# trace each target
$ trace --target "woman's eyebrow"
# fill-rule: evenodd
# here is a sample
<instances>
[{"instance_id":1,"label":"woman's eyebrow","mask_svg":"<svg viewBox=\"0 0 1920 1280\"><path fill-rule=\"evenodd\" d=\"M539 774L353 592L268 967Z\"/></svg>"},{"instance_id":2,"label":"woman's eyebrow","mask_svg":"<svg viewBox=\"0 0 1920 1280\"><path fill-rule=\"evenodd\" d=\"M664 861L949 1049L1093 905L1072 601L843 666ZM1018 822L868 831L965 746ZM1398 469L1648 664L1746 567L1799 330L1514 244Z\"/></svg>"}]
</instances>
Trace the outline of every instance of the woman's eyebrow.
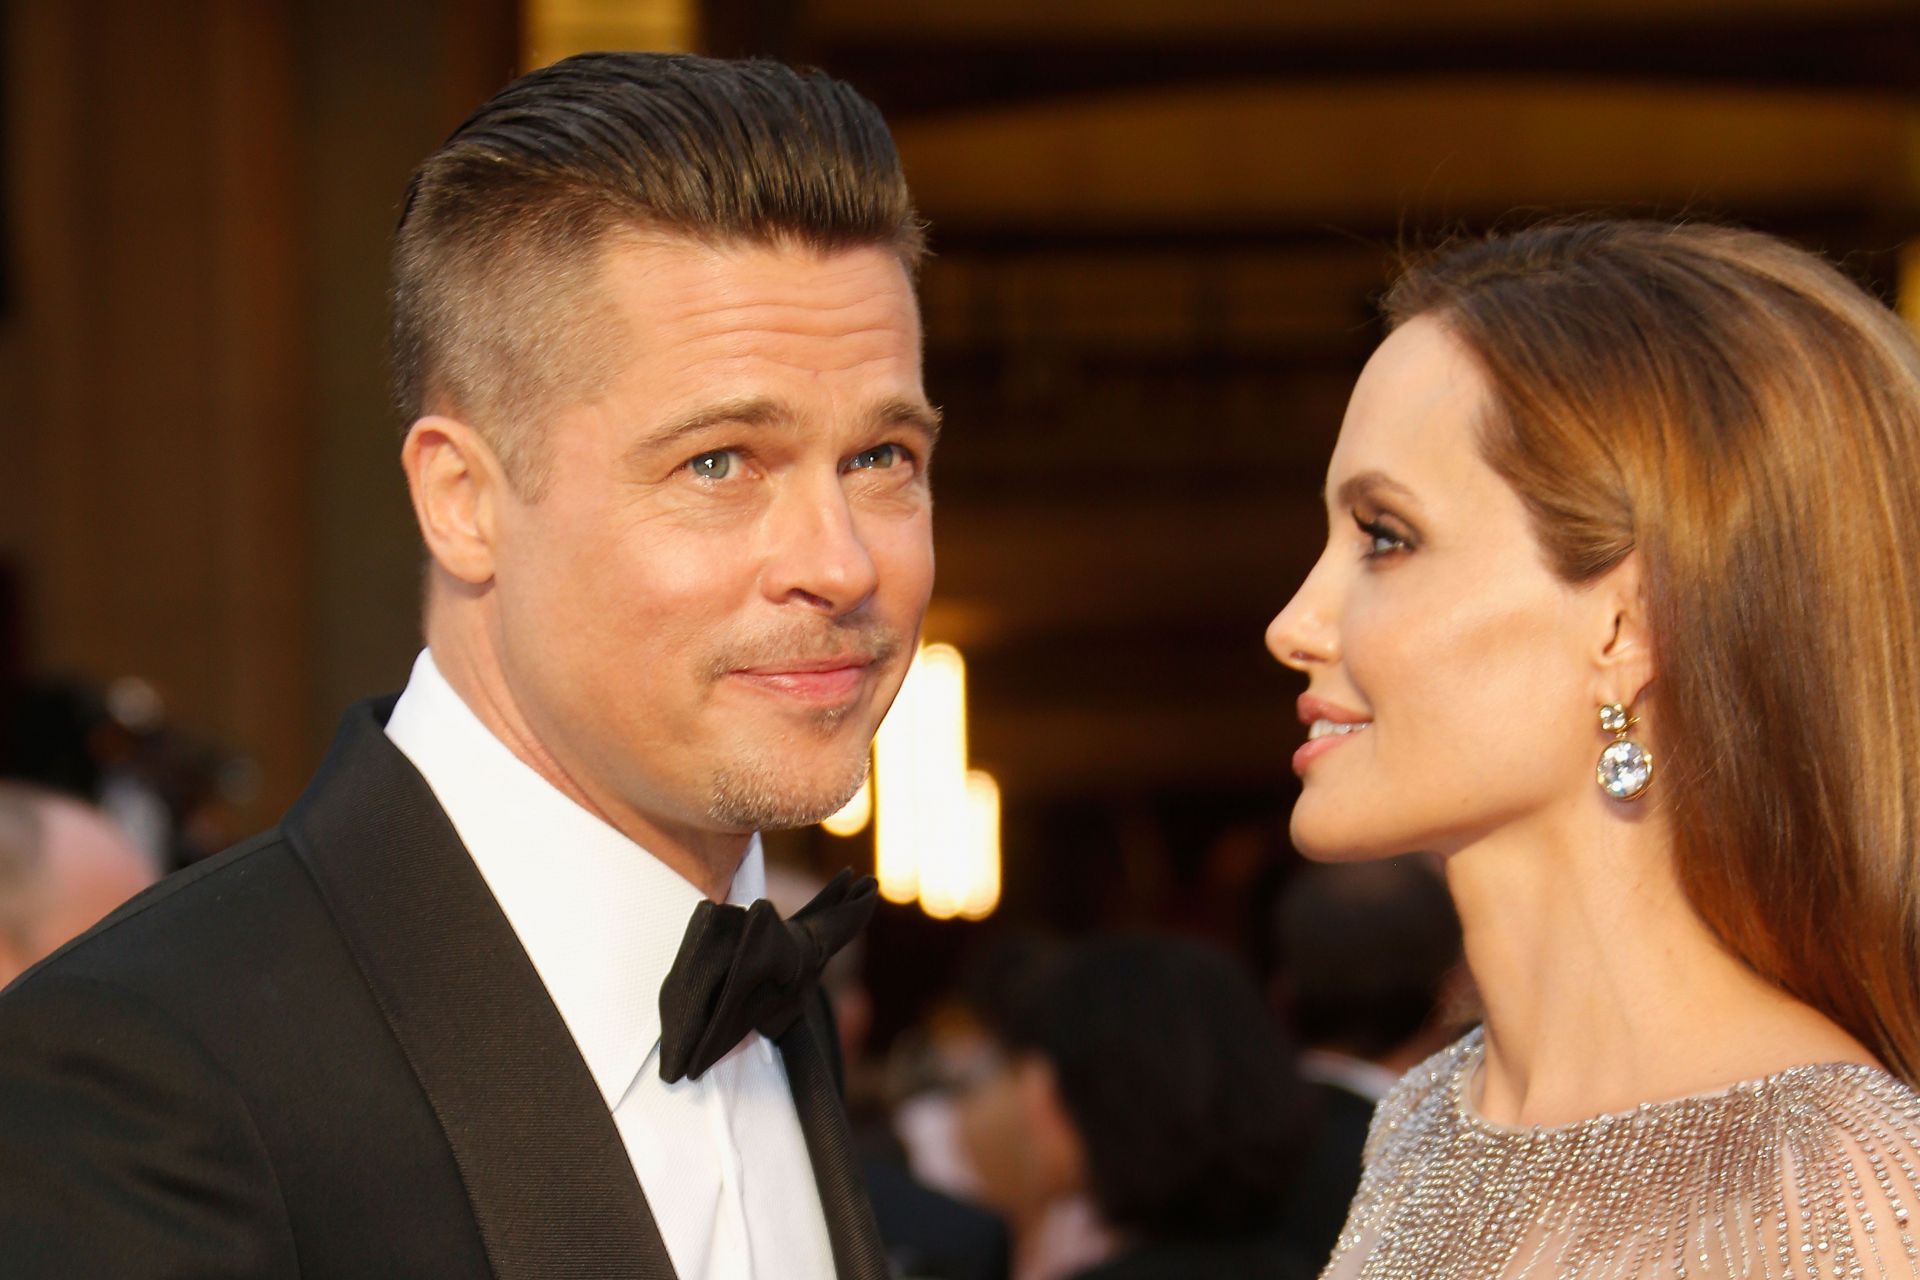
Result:
<instances>
[{"instance_id":1,"label":"woman's eyebrow","mask_svg":"<svg viewBox=\"0 0 1920 1280\"><path fill-rule=\"evenodd\" d=\"M1355 506L1368 497L1375 497L1383 493L1411 502L1418 501L1412 491L1382 471L1370 470L1355 474L1342 483L1334 496L1336 504L1343 507Z\"/></svg>"}]
</instances>

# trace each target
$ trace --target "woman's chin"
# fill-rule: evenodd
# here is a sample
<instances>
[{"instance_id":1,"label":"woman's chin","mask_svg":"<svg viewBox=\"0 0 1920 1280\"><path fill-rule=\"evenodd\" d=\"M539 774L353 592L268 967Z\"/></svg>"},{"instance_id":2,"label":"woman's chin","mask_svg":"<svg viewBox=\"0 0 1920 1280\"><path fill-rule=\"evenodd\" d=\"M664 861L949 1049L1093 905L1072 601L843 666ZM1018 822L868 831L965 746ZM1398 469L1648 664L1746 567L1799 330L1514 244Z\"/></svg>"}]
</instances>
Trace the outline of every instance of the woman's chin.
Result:
<instances>
[{"instance_id":1,"label":"woman's chin","mask_svg":"<svg viewBox=\"0 0 1920 1280\"><path fill-rule=\"evenodd\" d=\"M1332 863L1366 861L1397 856L1406 851L1405 842L1392 840L1385 831L1364 828L1353 820L1365 811L1360 807L1341 813L1324 813L1303 796L1294 808L1289 825L1290 842L1302 856L1314 862Z\"/></svg>"}]
</instances>

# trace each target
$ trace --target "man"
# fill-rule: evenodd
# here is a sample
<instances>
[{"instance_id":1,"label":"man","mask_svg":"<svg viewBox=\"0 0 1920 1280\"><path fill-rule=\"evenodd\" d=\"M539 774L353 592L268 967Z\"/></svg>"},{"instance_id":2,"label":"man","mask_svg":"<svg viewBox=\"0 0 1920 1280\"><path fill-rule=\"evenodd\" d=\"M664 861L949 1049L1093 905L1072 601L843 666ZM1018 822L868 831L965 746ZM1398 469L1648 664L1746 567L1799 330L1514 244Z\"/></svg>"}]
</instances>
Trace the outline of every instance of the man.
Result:
<instances>
[{"instance_id":1,"label":"man","mask_svg":"<svg viewBox=\"0 0 1920 1280\"><path fill-rule=\"evenodd\" d=\"M408 432L401 457L429 560L424 652L403 695L351 710L326 765L280 827L166 883L0 999L0 1250L8 1277L883 1277L885 1263L847 1141L824 1023L805 981L870 911L871 886L832 888L791 926L755 906L765 876L754 831L827 816L862 782L870 737L905 673L932 584L928 460L937 422L921 388L919 327L911 281L920 235L890 139L873 108L842 84L775 66L657 55L589 55L526 76L487 103L414 175L395 248L395 364Z\"/></svg>"},{"instance_id":2,"label":"man","mask_svg":"<svg viewBox=\"0 0 1920 1280\"><path fill-rule=\"evenodd\" d=\"M0 988L154 881L153 861L118 826L88 806L41 787L0 780Z\"/></svg>"}]
</instances>

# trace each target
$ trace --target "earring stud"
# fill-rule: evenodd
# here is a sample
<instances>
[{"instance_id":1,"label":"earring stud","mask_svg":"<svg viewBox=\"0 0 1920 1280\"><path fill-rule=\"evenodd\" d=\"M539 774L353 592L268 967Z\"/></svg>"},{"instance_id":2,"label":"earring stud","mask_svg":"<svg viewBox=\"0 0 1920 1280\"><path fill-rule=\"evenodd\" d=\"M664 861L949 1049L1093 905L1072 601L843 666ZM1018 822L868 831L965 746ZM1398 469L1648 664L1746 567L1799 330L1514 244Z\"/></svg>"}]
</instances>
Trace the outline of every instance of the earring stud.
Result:
<instances>
[{"instance_id":1,"label":"earring stud","mask_svg":"<svg viewBox=\"0 0 1920 1280\"><path fill-rule=\"evenodd\" d=\"M1653 757L1642 745L1627 737L1633 724L1638 722L1621 703L1601 705L1598 718L1602 729L1616 738L1601 752L1596 774L1598 784L1607 795L1616 800L1631 801L1640 797L1650 784L1653 770Z\"/></svg>"}]
</instances>

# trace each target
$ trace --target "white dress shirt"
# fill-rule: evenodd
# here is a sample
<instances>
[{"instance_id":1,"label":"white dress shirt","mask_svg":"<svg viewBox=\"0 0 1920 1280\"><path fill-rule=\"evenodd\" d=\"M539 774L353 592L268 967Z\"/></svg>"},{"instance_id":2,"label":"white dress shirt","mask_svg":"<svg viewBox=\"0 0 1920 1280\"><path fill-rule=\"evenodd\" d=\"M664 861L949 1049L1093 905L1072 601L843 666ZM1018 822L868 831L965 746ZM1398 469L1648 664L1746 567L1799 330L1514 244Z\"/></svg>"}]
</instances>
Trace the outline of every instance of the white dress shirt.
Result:
<instances>
[{"instance_id":1,"label":"white dress shirt","mask_svg":"<svg viewBox=\"0 0 1920 1280\"><path fill-rule=\"evenodd\" d=\"M385 731L424 776L526 950L610 1110L680 1280L830 1280L834 1273L826 1224L783 1064L774 1046L757 1031L697 1080L666 1084L660 1078L659 992L702 891L548 783L490 732L446 681L428 651L422 651ZM732 883L728 901L744 905L764 895L764 858L756 835Z\"/></svg>"},{"instance_id":2,"label":"white dress shirt","mask_svg":"<svg viewBox=\"0 0 1920 1280\"><path fill-rule=\"evenodd\" d=\"M1297 1068L1299 1075L1305 1080L1344 1089L1365 1101L1379 1104L1398 1083L1400 1077L1380 1066L1348 1055L1320 1049L1307 1049L1299 1054Z\"/></svg>"}]
</instances>

